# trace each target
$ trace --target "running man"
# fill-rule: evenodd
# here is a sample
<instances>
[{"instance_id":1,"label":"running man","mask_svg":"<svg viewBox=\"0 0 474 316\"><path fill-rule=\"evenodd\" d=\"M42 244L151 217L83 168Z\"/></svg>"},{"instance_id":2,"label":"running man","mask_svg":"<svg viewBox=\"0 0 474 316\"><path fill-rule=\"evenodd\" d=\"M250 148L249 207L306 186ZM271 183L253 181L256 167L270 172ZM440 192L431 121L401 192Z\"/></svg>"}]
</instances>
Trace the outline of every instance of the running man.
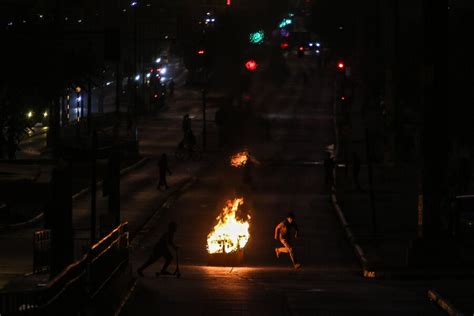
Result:
<instances>
[{"instance_id":1,"label":"running man","mask_svg":"<svg viewBox=\"0 0 474 316\"><path fill-rule=\"evenodd\" d=\"M282 253L288 253L292 261L295 270L299 269L302 265L298 262L291 239L293 229L295 231L294 235L297 239L299 230L295 221L295 215L291 212L287 214L286 219L281 222L275 227L275 231L274 236L275 240L279 240L283 246L279 248L275 248L275 252L278 259L281 252Z\"/></svg>"}]
</instances>

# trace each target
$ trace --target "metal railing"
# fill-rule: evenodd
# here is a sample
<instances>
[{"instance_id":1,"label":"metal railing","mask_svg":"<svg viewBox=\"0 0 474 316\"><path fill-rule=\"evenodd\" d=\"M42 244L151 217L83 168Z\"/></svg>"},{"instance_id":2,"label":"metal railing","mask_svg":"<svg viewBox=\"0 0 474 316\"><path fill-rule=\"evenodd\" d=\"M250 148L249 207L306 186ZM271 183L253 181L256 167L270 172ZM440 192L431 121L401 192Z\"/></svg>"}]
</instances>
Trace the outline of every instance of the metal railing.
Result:
<instances>
[{"instance_id":1,"label":"metal railing","mask_svg":"<svg viewBox=\"0 0 474 316\"><path fill-rule=\"evenodd\" d=\"M129 242L128 223L124 222L91 247L88 253L81 259L71 264L45 286L41 288L15 292L15 291L0 292L0 316L21 315L73 315L82 308L102 290L117 272L128 262L129 256L128 250Z\"/></svg>"}]
</instances>

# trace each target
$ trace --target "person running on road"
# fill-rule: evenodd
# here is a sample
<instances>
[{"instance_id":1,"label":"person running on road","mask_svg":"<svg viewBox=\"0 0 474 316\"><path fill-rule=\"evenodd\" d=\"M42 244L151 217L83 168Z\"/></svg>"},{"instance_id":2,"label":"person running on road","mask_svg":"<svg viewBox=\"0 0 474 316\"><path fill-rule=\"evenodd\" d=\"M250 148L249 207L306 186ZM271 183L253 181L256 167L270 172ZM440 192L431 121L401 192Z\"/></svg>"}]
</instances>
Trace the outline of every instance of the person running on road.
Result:
<instances>
[{"instance_id":1,"label":"person running on road","mask_svg":"<svg viewBox=\"0 0 474 316\"><path fill-rule=\"evenodd\" d=\"M293 244L291 240L292 230L295 231L294 235L297 239L299 230L295 221L295 215L291 212L287 214L286 219L281 222L275 227L275 231L274 236L275 240L279 240L284 247L275 248L276 257L279 259L280 253L288 253L292 261L295 270L300 269L301 265L298 261L294 249Z\"/></svg>"},{"instance_id":2,"label":"person running on road","mask_svg":"<svg viewBox=\"0 0 474 316\"><path fill-rule=\"evenodd\" d=\"M137 270L138 275L143 276L143 271L164 256L165 262L160 273L157 273L157 275L171 275L171 273L166 270L172 261L173 257L170 248L177 250L178 248L174 243L173 239L175 233L177 229L177 224L174 222L170 222L168 225L168 230L160 238L153 248L153 252L145 263L139 268Z\"/></svg>"},{"instance_id":3,"label":"person running on road","mask_svg":"<svg viewBox=\"0 0 474 316\"><path fill-rule=\"evenodd\" d=\"M170 176L172 173L168 166L168 162L166 153L163 153L158 163L159 171L159 182L156 188L161 190L161 186L165 186L165 189L168 189L169 187L167 183L166 174L168 173Z\"/></svg>"}]
</instances>

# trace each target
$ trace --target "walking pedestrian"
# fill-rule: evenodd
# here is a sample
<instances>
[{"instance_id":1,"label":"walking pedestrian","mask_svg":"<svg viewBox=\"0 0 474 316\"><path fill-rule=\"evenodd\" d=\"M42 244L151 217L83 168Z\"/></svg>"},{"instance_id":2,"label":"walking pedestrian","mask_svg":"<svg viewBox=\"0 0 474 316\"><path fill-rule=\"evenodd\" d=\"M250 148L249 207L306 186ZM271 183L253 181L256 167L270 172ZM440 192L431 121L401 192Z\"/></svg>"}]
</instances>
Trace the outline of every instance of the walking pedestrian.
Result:
<instances>
[{"instance_id":1,"label":"walking pedestrian","mask_svg":"<svg viewBox=\"0 0 474 316\"><path fill-rule=\"evenodd\" d=\"M295 215L291 212L287 214L286 218L275 227L274 238L279 241L284 247L275 248L276 257L279 259L280 253L288 253L295 269L297 270L302 266L297 259L294 249L292 241L292 232L294 229L294 237L298 239L298 234L299 230L295 221Z\"/></svg>"},{"instance_id":2,"label":"walking pedestrian","mask_svg":"<svg viewBox=\"0 0 474 316\"><path fill-rule=\"evenodd\" d=\"M170 176L172 173L168 166L168 161L166 153L163 153L158 163L159 171L159 182L156 188L161 190L161 186L165 186L165 189L168 189L169 187L167 183L166 174L168 173Z\"/></svg>"},{"instance_id":3,"label":"walking pedestrian","mask_svg":"<svg viewBox=\"0 0 474 316\"><path fill-rule=\"evenodd\" d=\"M326 186L329 191L332 189L334 182L334 177L333 172L335 164L331 153L327 151L327 155L324 161L325 181Z\"/></svg>"},{"instance_id":4,"label":"walking pedestrian","mask_svg":"<svg viewBox=\"0 0 474 316\"><path fill-rule=\"evenodd\" d=\"M162 257L166 260L165 261L160 273L156 274L169 275L173 274L166 270L172 261L173 257L170 248L177 250L178 248L174 243L174 235L177 229L177 224L174 222L170 222L168 225L168 230L160 238L153 248L153 251L147 261L140 267L137 270L138 275L143 276L143 271Z\"/></svg>"}]
</instances>

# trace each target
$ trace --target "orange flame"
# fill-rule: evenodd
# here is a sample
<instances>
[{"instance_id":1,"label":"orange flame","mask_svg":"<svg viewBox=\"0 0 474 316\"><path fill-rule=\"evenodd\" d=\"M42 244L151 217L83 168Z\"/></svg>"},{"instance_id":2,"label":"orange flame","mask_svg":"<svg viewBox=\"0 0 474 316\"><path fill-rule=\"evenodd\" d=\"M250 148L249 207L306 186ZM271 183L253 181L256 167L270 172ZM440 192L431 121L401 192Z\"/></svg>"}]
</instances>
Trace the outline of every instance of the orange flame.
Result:
<instances>
[{"instance_id":1,"label":"orange flame","mask_svg":"<svg viewBox=\"0 0 474 316\"><path fill-rule=\"evenodd\" d=\"M230 161L231 166L239 168L245 166L249 158L249 155L247 151L243 151L243 152L236 153L235 155L231 156Z\"/></svg>"},{"instance_id":2,"label":"orange flame","mask_svg":"<svg viewBox=\"0 0 474 316\"><path fill-rule=\"evenodd\" d=\"M249 230L251 216L247 214L244 218L239 218L236 216L240 206L244 204L244 198L237 198L232 200L228 200L220 215L216 218L217 223L207 238L207 250L210 254L217 253L229 253L237 251L245 247L250 237Z\"/></svg>"}]
</instances>

